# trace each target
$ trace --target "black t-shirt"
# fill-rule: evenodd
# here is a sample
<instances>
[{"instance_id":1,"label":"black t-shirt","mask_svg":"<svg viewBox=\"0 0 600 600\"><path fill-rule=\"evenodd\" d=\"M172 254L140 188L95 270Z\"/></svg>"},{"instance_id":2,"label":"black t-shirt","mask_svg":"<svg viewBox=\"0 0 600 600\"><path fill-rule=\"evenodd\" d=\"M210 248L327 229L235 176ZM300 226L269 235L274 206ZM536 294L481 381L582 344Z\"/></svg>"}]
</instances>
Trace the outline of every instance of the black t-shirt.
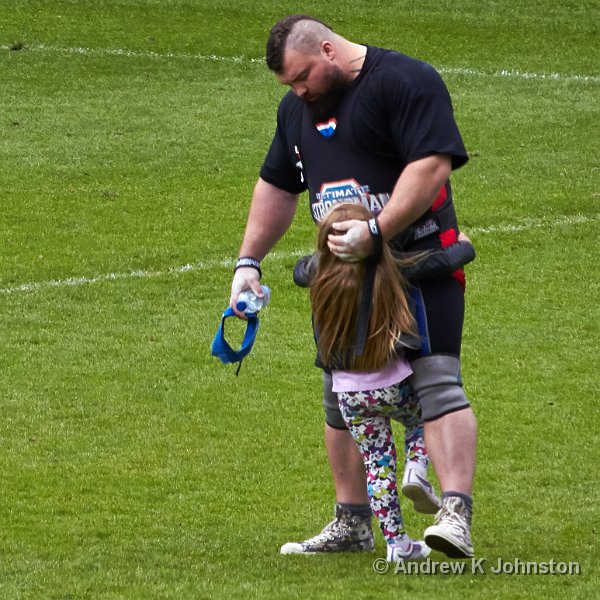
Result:
<instances>
[{"instance_id":1,"label":"black t-shirt","mask_svg":"<svg viewBox=\"0 0 600 600\"><path fill-rule=\"evenodd\" d=\"M260 173L262 179L293 194L308 190L312 217L317 223L334 204L340 202L361 202L375 214L380 212L387 202L399 176L408 163L435 154L451 155L453 169L462 166L468 159L453 113L450 96L442 79L432 66L397 52L368 46L363 67L328 119L320 123L314 123L304 102L290 91L283 97L278 110L276 132ZM450 183L446 183L431 210L393 241L394 246L403 250L440 246L439 234L449 229L457 230Z\"/></svg>"}]
</instances>

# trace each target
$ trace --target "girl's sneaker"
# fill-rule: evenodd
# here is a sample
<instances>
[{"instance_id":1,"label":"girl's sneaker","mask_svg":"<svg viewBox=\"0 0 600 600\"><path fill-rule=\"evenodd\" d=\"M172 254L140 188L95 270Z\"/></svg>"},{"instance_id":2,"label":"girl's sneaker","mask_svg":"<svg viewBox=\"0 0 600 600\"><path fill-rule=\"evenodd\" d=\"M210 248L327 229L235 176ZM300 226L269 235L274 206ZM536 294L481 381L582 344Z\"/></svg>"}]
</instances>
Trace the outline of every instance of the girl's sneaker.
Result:
<instances>
[{"instance_id":1,"label":"girl's sneaker","mask_svg":"<svg viewBox=\"0 0 600 600\"><path fill-rule=\"evenodd\" d=\"M387 562L412 561L423 560L427 558L431 552L431 548L426 545L424 541L418 541L410 539L406 535L406 539L387 546Z\"/></svg>"},{"instance_id":2,"label":"girl's sneaker","mask_svg":"<svg viewBox=\"0 0 600 600\"><path fill-rule=\"evenodd\" d=\"M435 514L440 510L442 503L427 478L427 469L423 467L414 461L406 461L401 490L402 494L413 502L415 511L428 514Z\"/></svg>"}]
</instances>

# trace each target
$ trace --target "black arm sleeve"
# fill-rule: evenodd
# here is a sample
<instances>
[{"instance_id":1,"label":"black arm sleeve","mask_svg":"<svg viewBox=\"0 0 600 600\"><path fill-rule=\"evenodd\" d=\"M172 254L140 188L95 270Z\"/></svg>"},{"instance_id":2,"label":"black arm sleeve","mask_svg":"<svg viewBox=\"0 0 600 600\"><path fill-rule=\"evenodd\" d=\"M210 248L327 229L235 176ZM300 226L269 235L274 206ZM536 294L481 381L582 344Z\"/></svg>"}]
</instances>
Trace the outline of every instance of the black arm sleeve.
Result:
<instances>
[{"instance_id":1,"label":"black arm sleeve","mask_svg":"<svg viewBox=\"0 0 600 600\"><path fill-rule=\"evenodd\" d=\"M460 241L449 246L442 250L429 252L424 257L414 264L403 269L404 276L411 280L417 280L432 279L440 276L449 274L474 260L476 256L474 247L469 241Z\"/></svg>"},{"instance_id":2,"label":"black arm sleeve","mask_svg":"<svg viewBox=\"0 0 600 600\"><path fill-rule=\"evenodd\" d=\"M460 241L441 250L428 252L415 263L402 269L402 273L407 279L415 281L434 278L450 274L474 260L476 255L473 245L467 241ZM297 286L306 288L310 287L311 281L317 267L317 253L300 258L293 269L293 281Z\"/></svg>"}]
</instances>

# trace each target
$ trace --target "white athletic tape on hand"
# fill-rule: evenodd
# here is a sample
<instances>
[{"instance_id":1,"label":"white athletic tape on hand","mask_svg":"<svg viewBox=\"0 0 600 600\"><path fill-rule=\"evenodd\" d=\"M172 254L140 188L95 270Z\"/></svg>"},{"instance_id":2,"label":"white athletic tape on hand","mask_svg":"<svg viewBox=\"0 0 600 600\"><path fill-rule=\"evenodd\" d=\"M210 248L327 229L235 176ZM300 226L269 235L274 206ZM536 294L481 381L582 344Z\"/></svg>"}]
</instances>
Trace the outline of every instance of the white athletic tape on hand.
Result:
<instances>
[{"instance_id":1,"label":"white athletic tape on hand","mask_svg":"<svg viewBox=\"0 0 600 600\"><path fill-rule=\"evenodd\" d=\"M343 253L334 253L339 259L345 262L357 262L361 259L351 254Z\"/></svg>"},{"instance_id":2,"label":"white athletic tape on hand","mask_svg":"<svg viewBox=\"0 0 600 600\"><path fill-rule=\"evenodd\" d=\"M346 241L347 247L354 249L357 241L358 243L361 237L360 225L354 225L347 231L344 237Z\"/></svg>"}]
</instances>

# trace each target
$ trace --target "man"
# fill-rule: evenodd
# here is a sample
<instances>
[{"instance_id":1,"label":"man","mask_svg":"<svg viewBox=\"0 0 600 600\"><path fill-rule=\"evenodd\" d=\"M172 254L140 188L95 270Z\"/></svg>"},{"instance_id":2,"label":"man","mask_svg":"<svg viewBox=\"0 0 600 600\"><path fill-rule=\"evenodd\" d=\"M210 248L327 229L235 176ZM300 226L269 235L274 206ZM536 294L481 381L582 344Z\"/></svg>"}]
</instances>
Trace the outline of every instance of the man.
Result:
<instances>
[{"instance_id":1,"label":"man","mask_svg":"<svg viewBox=\"0 0 600 600\"><path fill-rule=\"evenodd\" d=\"M327 25L309 16L292 15L273 26L267 45L267 64L281 83L291 88L279 105L276 132L253 193L252 203L233 281L230 303L233 307L240 291L250 288L260 296L260 262L291 225L300 193L308 190L313 219L318 222L336 201L363 202L378 218L370 221L349 221L336 224L337 235L329 236L329 248L339 257L350 262L370 255L383 240L402 253L450 248L459 238L449 179L450 171L463 165L468 157L453 117L450 97L441 79L431 66L396 52L354 43L334 33ZM464 310L464 272L458 271L416 283L414 298L423 348L409 356L414 374L412 384L422 408L427 449L442 489L442 506L433 525L425 531L425 543L451 557L473 557L471 538L472 486L475 466L476 420L461 385L459 360ZM343 423L328 374L324 372L325 441L336 491L336 518L318 535L303 542L284 544L281 553L294 553L373 549L371 518L363 464L354 442Z\"/></svg>"}]
</instances>

